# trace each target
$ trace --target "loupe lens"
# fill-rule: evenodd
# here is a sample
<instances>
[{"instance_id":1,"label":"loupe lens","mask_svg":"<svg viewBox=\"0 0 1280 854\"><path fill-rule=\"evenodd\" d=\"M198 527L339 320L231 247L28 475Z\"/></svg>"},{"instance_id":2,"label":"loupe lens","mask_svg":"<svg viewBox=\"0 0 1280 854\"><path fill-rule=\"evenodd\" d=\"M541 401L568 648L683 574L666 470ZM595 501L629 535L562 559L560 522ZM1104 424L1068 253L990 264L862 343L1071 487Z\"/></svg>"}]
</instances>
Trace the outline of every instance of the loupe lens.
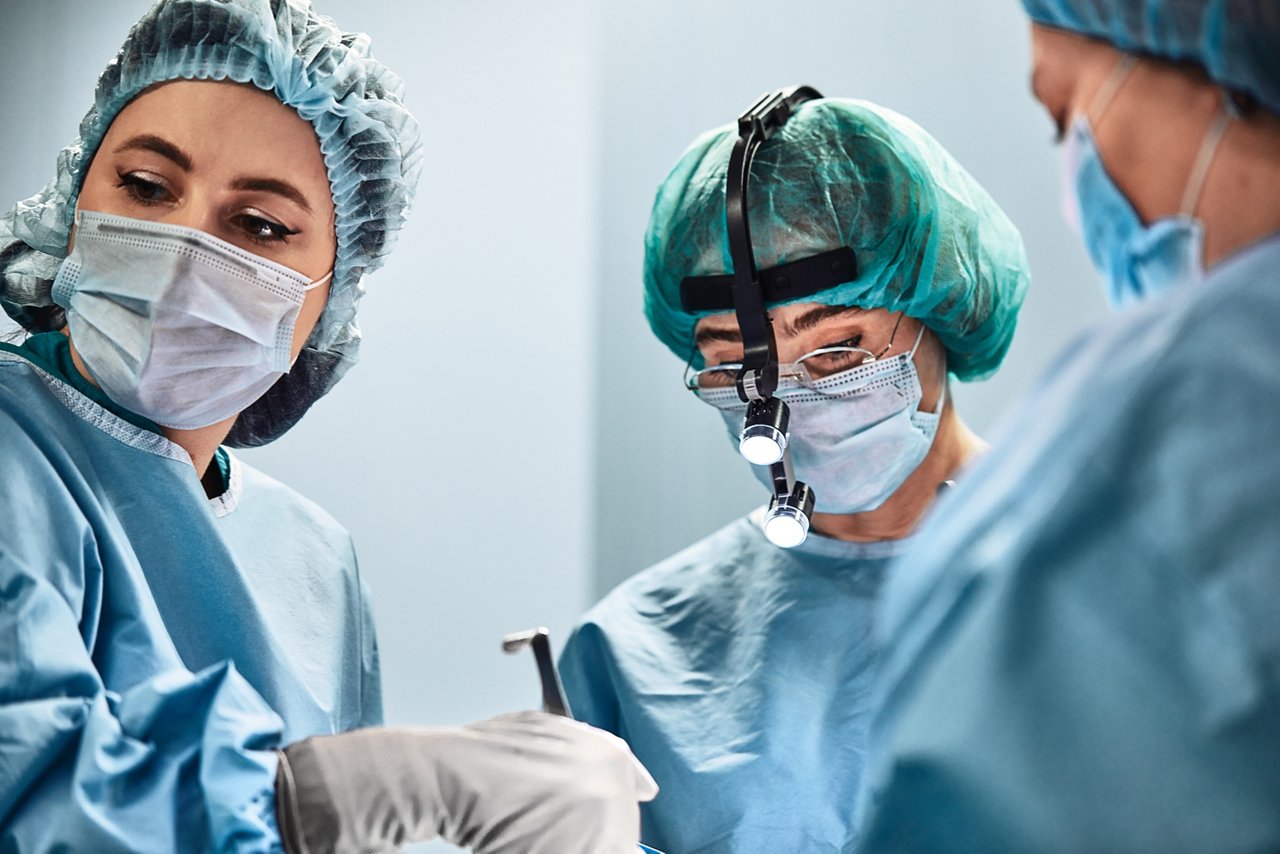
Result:
<instances>
[{"instance_id":1,"label":"loupe lens","mask_svg":"<svg viewBox=\"0 0 1280 854\"><path fill-rule=\"evenodd\" d=\"M771 425L756 424L746 426L741 434L739 448L741 453L750 463L761 466L770 465L781 459L786 446L786 436Z\"/></svg>"},{"instance_id":2,"label":"loupe lens","mask_svg":"<svg viewBox=\"0 0 1280 854\"><path fill-rule=\"evenodd\" d=\"M781 548L791 548L799 545L806 540L809 528L809 517L799 508L781 505L770 508L763 527L766 538L775 545Z\"/></svg>"}]
</instances>

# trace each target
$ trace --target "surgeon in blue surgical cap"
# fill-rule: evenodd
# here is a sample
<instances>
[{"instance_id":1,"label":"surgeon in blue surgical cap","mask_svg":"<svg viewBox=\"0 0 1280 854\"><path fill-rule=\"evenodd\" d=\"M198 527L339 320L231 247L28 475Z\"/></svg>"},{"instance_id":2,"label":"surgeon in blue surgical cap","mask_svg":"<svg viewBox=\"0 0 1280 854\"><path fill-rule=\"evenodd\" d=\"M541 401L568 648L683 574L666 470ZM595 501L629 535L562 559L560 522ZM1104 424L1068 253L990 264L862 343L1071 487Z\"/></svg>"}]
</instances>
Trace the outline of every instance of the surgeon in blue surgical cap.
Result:
<instances>
[{"instance_id":1,"label":"surgeon in blue surgical cap","mask_svg":"<svg viewBox=\"0 0 1280 854\"><path fill-rule=\"evenodd\" d=\"M750 240L762 271L848 247L859 262L806 296L770 300L769 311L786 377L778 392L791 406L789 430L797 477L816 490L813 529L803 542L783 549L762 531L763 507L624 582L586 615L567 644L560 663L572 706L581 719L623 736L663 789L643 810L645 842L670 852L809 852L845 850L853 840L853 814L865 756L870 678L877 653L871 632L887 567L948 483L986 445L966 427L949 393L950 379L979 380L998 369L1011 342L1028 278L1021 237L993 199L932 136L901 114L865 101L824 97L803 104L760 150L750 169ZM705 132L691 144L658 190L645 243L645 311L654 333L673 351L672 382L687 359L690 405L706 409L706 429L724 433L726 453L734 453L745 408L732 383L745 349L735 314L722 306L693 309L681 296L682 290L709 287L701 277L729 270L725 177L739 129L732 125Z\"/></svg>"},{"instance_id":2,"label":"surgeon in blue surgical cap","mask_svg":"<svg viewBox=\"0 0 1280 854\"><path fill-rule=\"evenodd\" d=\"M1034 32L1033 92L1059 130L1066 218L1083 240L1117 314L1070 345L983 461L929 523L888 584L869 787L861 806L867 851L1275 851L1280 843L1280 369L1280 5L1242 0L1024 0Z\"/></svg>"},{"instance_id":3,"label":"surgeon in blue surgical cap","mask_svg":"<svg viewBox=\"0 0 1280 854\"><path fill-rule=\"evenodd\" d=\"M0 303L30 336L0 351L0 850L25 852L372 851L438 836L482 852L632 851L639 834L638 801L653 794L653 783L617 737L564 718L530 711L458 728L383 729L378 659L369 603L347 533L317 506L236 458L226 447L261 445L283 435L356 359L356 315L364 275L380 267L407 212L423 159L418 126L403 104L401 81L370 56L368 36L343 32L301 0L161 0L140 20L102 76L77 140L61 152L54 181L0 218Z\"/></svg>"}]
</instances>

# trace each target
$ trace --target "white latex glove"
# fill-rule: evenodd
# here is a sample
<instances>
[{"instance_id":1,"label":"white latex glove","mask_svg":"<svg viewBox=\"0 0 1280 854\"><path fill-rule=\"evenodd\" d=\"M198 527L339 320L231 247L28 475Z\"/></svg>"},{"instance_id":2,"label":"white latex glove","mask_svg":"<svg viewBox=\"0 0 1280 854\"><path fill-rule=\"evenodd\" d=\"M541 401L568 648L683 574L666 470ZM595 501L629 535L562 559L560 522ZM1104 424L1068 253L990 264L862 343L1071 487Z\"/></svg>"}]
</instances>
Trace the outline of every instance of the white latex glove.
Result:
<instances>
[{"instance_id":1,"label":"white latex glove","mask_svg":"<svg viewBox=\"0 0 1280 854\"><path fill-rule=\"evenodd\" d=\"M620 738L571 719L539 712L519 712L459 728L373 728L307 739L284 748L277 780L277 812L286 851L293 854L387 850L437 836L481 854L634 854L640 833L639 802L651 800L658 793L656 784Z\"/></svg>"}]
</instances>

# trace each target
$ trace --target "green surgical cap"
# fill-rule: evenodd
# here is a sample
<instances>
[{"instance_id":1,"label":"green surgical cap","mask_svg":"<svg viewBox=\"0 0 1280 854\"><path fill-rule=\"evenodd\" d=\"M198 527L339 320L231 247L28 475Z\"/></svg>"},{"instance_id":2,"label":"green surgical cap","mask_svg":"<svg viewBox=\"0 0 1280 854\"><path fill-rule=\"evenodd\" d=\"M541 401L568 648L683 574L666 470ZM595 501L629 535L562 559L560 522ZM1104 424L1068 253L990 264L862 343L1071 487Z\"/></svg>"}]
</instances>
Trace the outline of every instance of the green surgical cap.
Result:
<instances>
[{"instance_id":1,"label":"green surgical cap","mask_svg":"<svg viewBox=\"0 0 1280 854\"><path fill-rule=\"evenodd\" d=\"M381 266L411 205L423 159L419 126L403 104L401 79L371 57L369 36L341 31L333 21L314 12L307 0L159 0L131 30L121 49L99 78L93 105L80 124L79 138L59 153L55 178L40 192L0 217L0 305L29 332L62 328L66 319L51 298L51 284L66 253L78 193L91 161L114 118L136 96L153 84L175 80L223 80L250 84L274 94L314 126L328 173L335 207L337 250L330 295L321 319L291 371L239 417L227 441L234 446L262 445L281 435L339 380L357 358L360 335L355 319L364 274Z\"/></svg>"},{"instance_id":2,"label":"green surgical cap","mask_svg":"<svg viewBox=\"0 0 1280 854\"><path fill-rule=\"evenodd\" d=\"M748 183L749 222L757 266L761 270L848 245L858 255L857 279L793 301L901 311L926 323L947 347L949 370L962 380L984 379L997 369L1010 344L1028 281L1027 263L1019 232L980 185L924 130L901 115L863 100L822 99L805 103L779 131L757 151ZM656 336L683 360L693 353L696 320L712 312L686 312L682 307L679 288L684 277L722 274L733 271L725 223L726 166L738 132L734 125L704 133L691 145L658 190L645 241L645 313Z\"/></svg>"},{"instance_id":3,"label":"green surgical cap","mask_svg":"<svg viewBox=\"0 0 1280 854\"><path fill-rule=\"evenodd\" d=\"M1038 23L1105 40L1123 51L1148 54L1176 62L1193 62L1203 67L1210 78L1225 88L1250 94L1273 113L1280 114L1280 4L1274 0L1022 0L1027 13Z\"/></svg>"}]
</instances>

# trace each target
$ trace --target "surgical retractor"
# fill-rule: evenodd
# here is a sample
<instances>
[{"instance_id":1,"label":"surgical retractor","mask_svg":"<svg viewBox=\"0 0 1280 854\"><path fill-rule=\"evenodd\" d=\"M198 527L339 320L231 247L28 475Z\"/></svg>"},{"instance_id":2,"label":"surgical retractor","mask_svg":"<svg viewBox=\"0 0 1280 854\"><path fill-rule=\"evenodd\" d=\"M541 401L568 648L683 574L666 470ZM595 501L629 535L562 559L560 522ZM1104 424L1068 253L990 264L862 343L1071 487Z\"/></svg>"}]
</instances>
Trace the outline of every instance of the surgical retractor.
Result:
<instances>
[{"instance_id":1,"label":"surgical retractor","mask_svg":"<svg viewBox=\"0 0 1280 854\"><path fill-rule=\"evenodd\" d=\"M565 696L551 652L548 629L544 627L508 634L503 638L502 645L504 652L514 653L527 645L532 647L540 678L542 694L542 707L545 712L572 718L572 714Z\"/></svg>"}]
</instances>

